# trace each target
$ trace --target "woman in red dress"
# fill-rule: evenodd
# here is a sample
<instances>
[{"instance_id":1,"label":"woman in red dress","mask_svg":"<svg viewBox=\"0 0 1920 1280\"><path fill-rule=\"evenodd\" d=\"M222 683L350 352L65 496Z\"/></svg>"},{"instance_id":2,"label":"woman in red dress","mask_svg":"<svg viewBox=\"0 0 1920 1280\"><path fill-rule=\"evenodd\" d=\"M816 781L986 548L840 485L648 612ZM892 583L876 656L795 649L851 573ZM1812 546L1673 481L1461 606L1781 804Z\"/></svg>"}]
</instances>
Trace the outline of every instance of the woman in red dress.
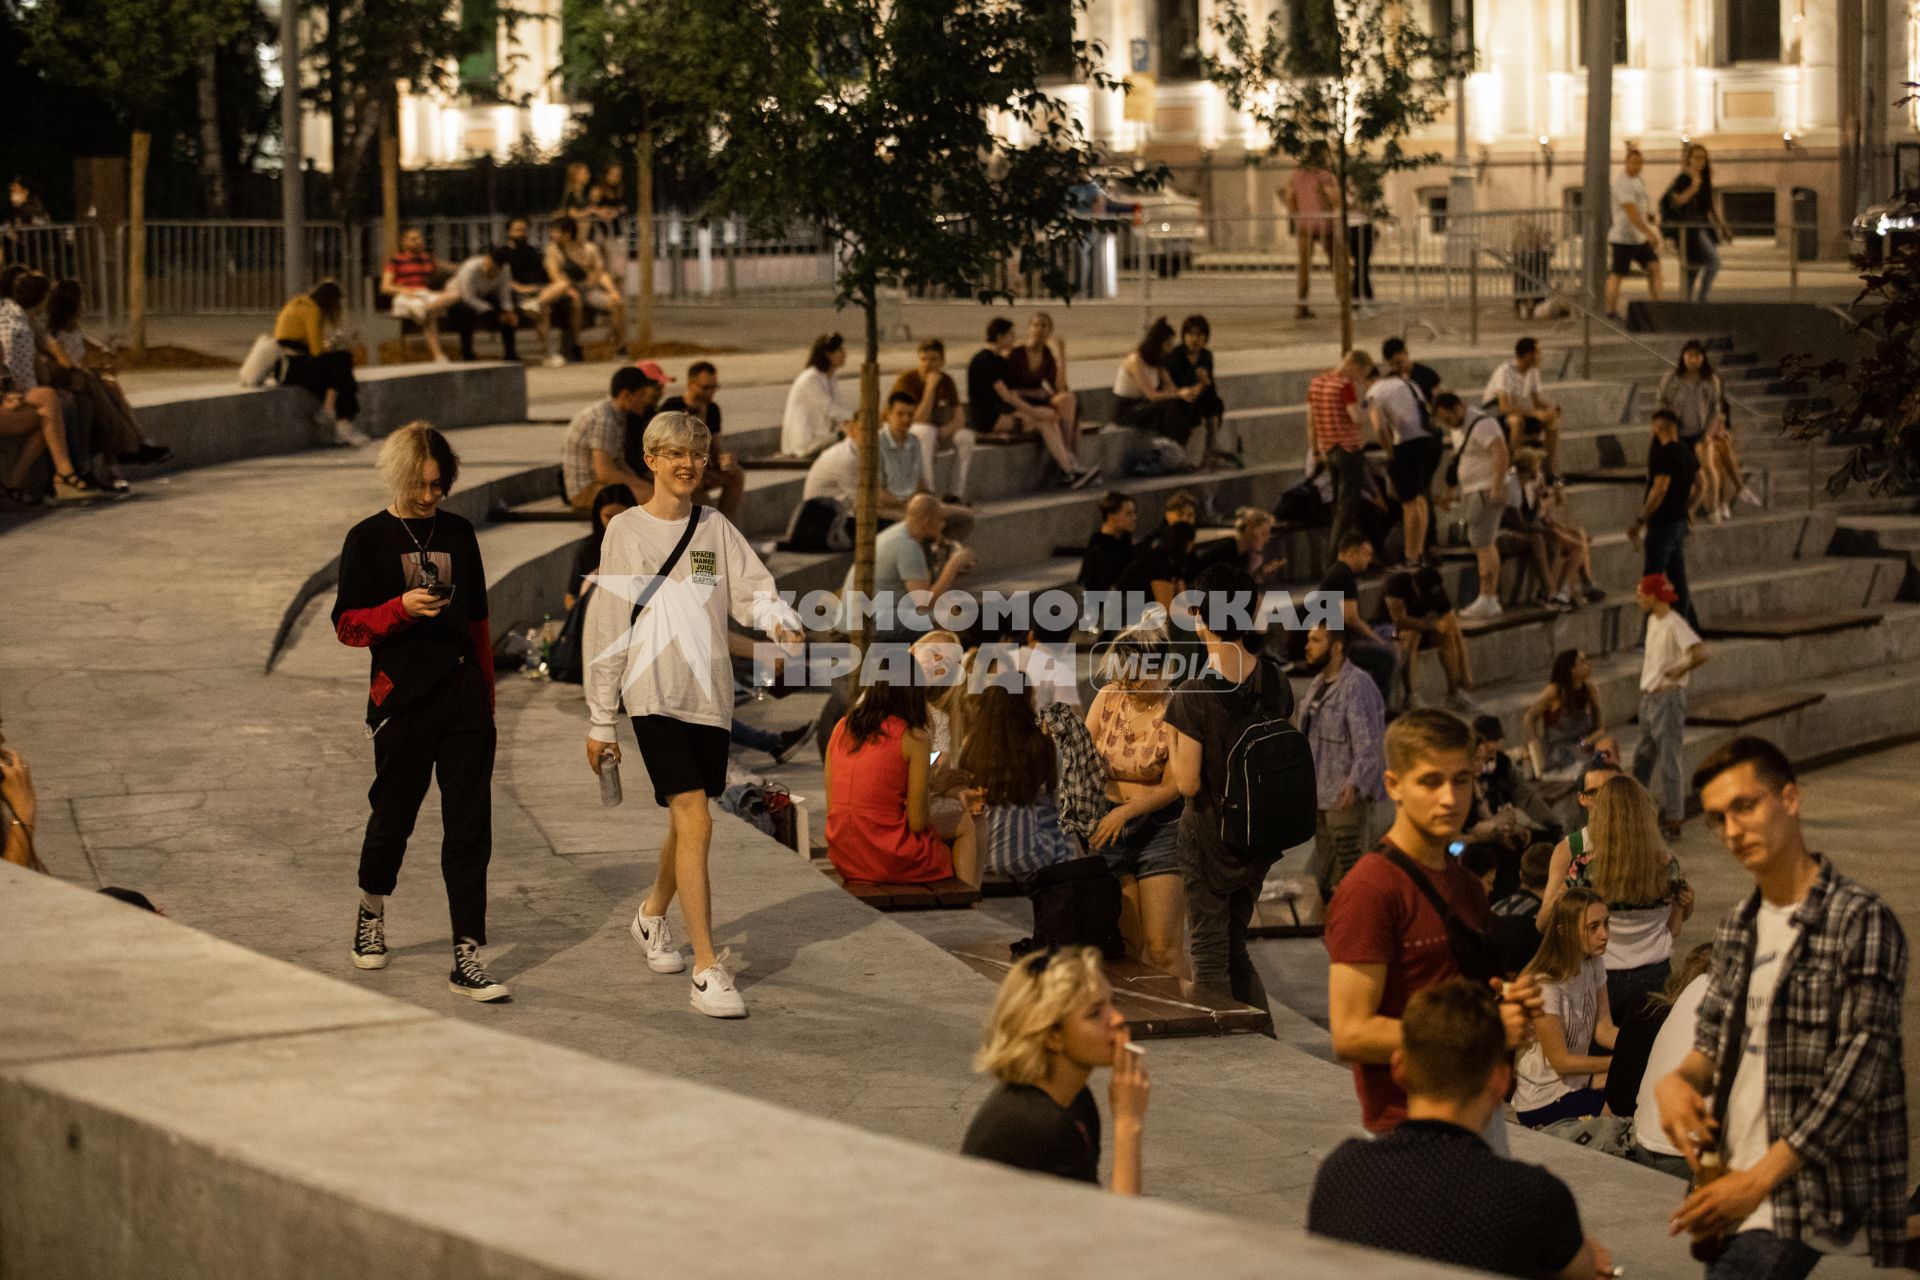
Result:
<instances>
[{"instance_id":1,"label":"woman in red dress","mask_svg":"<svg viewBox=\"0 0 1920 1280\"><path fill-rule=\"evenodd\" d=\"M963 813L951 846L943 842L928 819L928 778L931 766L926 691L920 684L883 682L870 685L832 732L826 759L828 857L844 880L874 883L924 883L955 877L977 887L980 878L971 816Z\"/></svg>"}]
</instances>

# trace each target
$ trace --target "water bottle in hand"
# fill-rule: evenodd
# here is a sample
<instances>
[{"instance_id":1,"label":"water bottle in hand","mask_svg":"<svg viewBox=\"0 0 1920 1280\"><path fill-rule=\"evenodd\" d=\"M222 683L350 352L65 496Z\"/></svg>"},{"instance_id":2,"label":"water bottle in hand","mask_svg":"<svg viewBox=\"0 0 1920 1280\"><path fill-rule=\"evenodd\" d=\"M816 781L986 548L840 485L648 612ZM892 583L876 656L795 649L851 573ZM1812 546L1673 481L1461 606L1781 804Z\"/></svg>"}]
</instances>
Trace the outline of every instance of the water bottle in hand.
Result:
<instances>
[{"instance_id":1,"label":"water bottle in hand","mask_svg":"<svg viewBox=\"0 0 1920 1280\"><path fill-rule=\"evenodd\" d=\"M614 807L622 804L623 796L618 764L613 748L609 747L601 752L599 774L601 800L604 807Z\"/></svg>"}]
</instances>

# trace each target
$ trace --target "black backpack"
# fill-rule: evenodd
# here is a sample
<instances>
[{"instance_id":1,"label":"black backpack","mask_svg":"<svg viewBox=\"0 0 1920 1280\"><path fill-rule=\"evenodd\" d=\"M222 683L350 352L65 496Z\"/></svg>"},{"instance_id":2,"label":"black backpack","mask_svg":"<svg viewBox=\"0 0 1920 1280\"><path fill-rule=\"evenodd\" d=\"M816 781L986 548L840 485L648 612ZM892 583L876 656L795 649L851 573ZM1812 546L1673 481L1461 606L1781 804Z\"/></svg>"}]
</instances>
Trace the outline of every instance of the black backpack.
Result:
<instances>
[{"instance_id":1,"label":"black backpack","mask_svg":"<svg viewBox=\"0 0 1920 1280\"><path fill-rule=\"evenodd\" d=\"M1226 783L1219 810L1220 834L1226 849L1249 863L1277 861L1285 850L1314 839L1317 813L1317 783L1311 750L1306 736L1287 718L1292 713L1292 693L1281 664L1265 655L1257 663L1241 714L1230 729Z\"/></svg>"}]
</instances>

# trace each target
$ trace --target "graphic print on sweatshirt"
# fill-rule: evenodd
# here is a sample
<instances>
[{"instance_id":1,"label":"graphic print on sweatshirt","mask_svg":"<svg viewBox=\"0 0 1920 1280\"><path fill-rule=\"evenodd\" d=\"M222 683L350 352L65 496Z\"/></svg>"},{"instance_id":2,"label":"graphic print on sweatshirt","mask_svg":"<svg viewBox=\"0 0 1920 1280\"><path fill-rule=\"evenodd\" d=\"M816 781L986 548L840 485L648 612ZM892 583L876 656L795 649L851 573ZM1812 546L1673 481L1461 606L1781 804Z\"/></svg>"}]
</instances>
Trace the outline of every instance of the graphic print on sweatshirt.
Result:
<instances>
[{"instance_id":1,"label":"graphic print on sweatshirt","mask_svg":"<svg viewBox=\"0 0 1920 1280\"><path fill-rule=\"evenodd\" d=\"M450 553L438 551L414 552L402 553L401 558L403 576L407 591L427 585L430 581L445 584L453 584L453 561Z\"/></svg>"},{"instance_id":2,"label":"graphic print on sweatshirt","mask_svg":"<svg viewBox=\"0 0 1920 1280\"><path fill-rule=\"evenodd\" d=\"M719 578L716 552L712 550L689 550L687 554L691 567L690 582L695 585L706 586L715 586L719 584Z\"/></svg>"}]
</instances>

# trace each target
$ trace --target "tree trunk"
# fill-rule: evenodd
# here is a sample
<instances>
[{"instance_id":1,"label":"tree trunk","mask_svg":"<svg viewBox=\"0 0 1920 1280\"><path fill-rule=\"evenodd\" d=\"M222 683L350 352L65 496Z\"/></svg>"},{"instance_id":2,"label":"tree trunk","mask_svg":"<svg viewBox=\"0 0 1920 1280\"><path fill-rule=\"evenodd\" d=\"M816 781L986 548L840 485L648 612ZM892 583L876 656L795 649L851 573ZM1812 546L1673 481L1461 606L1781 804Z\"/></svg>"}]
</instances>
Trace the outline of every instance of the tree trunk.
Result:
<instances>
[{"instance_id":1,"label":"tree trunk","mask_svg":"<svg viewBox=\"0 0 1920 1280\"><path fill-rule=\"evenodd\" d=\"M230 209L226 178L225 157L222 144L218 84L217 51L209 50L201 57L197 80L197 98L199 121L199 166L207 194L207 206L210 217L221 218L229 217Z\"/></svg>"},{"instance_id":2,"label":"tree trunk","mask_svg":"<svg viewBox=\"0 0 1920 1280\"><path fill-rule=\"evenodd\" d=\"M635 240L638 263L638 297L636 301L634 335L630 352L634 357L645 356L652 348L654 337L653 325L654 319L653 177L654 137L649 123L642 123L636 148L637 184L635 227Z\"/></svg>"},{"instance_id":3,"label":"tree trunk","mask_svg":"<svg viewBox=\"0 0 1920 1280\"><path fill-rule=\"evenodd\" d=\"M1337 141L1338 217L1334 240L1334 274L1338 297L1342 357L1354 347L1351 274L1352 266L1348 253L1349 167L1345 139L1343 134Z\"/></svg>"},{"instance_id":4,"label":"tree trunk","mask_svg":"<svg viewBox=\"0 0 1920 1280\"><path fill-rule=\"evenodd\" d=\"M400 226L399 197L399 161L396 122L392 109L383 112L380 124L379 149L382 205L380 253L382 260L398 252Z\"/></svg>"},{"instance_id":5,"label":"tree trunk","mask_svg":"<svg viewBox=\"0 0 1920 1280\"><path fill-rule=\"evenodd\" d=\"M150 133L137 128L132 134L130 150L127 240L128 245L126 291L129 347L135 356L144 355L146 350L145 293L146 260L145 217L146 181L151 139Z\"/></svg>"},{"instance_id":6,"label":"tree trunk","mask_svg":"<svg viewBox=\"0 0 1920 1280\"><path fill-rule=\"evenodd\" d=\"M877 288L870 283L859 292L865 323L865 355L861 370L861 392L859 418L856 430L860 433L859 486L856 507L856 530L854 580L855 590L871 597L875 583L875 540L877 533L879 378L879 338ZM863 654L869 641L867 621L857 621L852 643Z\"/></svg>"}]
</instances>

